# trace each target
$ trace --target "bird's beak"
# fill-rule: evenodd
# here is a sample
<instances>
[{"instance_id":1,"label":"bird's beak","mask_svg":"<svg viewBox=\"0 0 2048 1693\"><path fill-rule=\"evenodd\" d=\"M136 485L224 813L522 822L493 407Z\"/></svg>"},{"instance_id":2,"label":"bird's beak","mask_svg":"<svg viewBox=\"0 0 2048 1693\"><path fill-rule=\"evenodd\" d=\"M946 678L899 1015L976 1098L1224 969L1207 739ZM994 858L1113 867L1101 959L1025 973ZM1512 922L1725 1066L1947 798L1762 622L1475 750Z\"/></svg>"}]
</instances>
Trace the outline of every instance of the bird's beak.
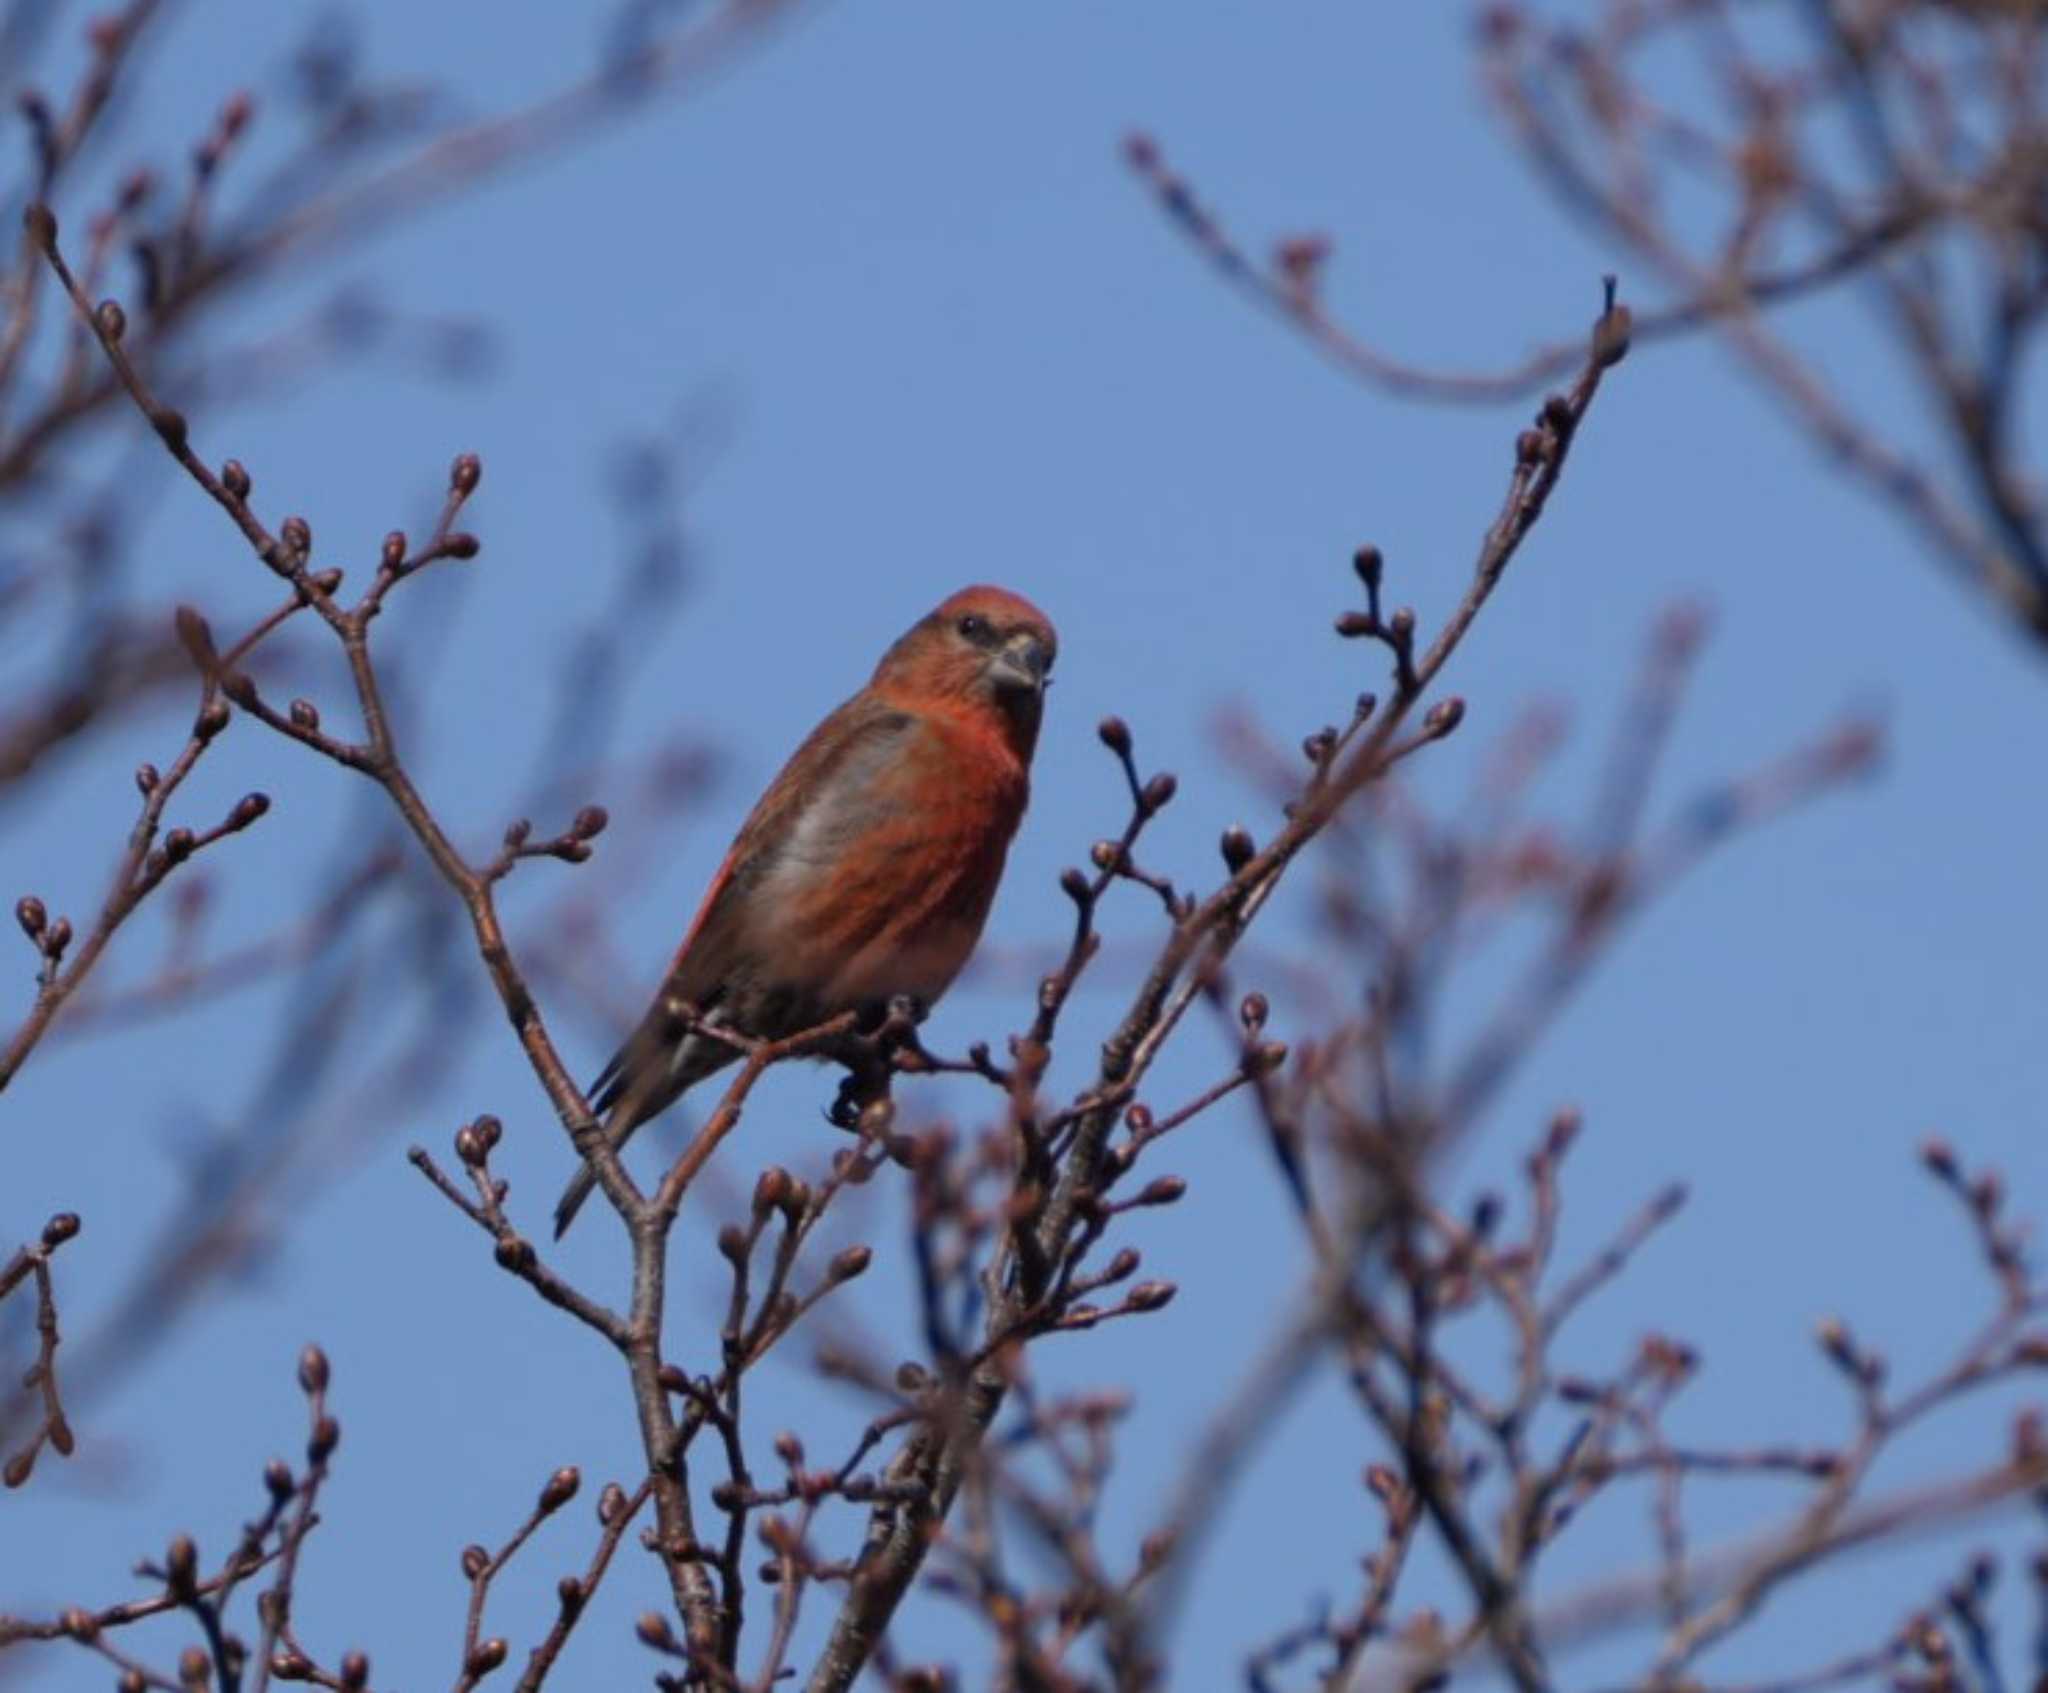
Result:
<instances>
[{"instance_id":1,"label":"bird's beak","mask_svg":"<svg viewBox=\"0 0 2048 1693\"><path fill-rule=\"evenodd\" d=\"M996 655L994 669L999 680L1008 685L1028 690L1034 694L1041 693L1047 685L1050 656L1045 643L1031 633L1021 632L1010 637Z\"/></svg>"}]
</instances>

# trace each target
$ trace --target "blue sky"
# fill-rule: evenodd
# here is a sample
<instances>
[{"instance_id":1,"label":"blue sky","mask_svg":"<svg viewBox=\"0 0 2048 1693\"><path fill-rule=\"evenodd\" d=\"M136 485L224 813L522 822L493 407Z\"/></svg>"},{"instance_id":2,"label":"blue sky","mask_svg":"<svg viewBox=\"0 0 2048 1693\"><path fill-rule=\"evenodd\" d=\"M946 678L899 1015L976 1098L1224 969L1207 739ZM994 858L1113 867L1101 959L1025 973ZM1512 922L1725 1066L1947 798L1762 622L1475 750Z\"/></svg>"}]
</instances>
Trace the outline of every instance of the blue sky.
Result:
<instances>
[{"instance_id":1,"label":"blue sky","mask_svg":"<svg viewBox=\"0 0 2048 1693\"><path fill-rule=\"evenodd\" d=\"M1129 180L1118 143L1143 127L1251 242L1310 227L1336 236L1332 302L1381 341L1418 358L1484 365L1590 321L1608 255L1567 228L1519 169L1476 92L1463 7L930 8L882 0L823 8L689 100L658 107L262 298L249 322L284 326L342 282L365 282L401 313L477 318L499 336L487 379L449 383L373 354L197 423L202 450L246 458L270 512L304 511L327 561L367 567L386 528L425 520L452 452L483 454L479 563L400 596L388 623L413 628L406 709L430 799L472 844L513 816L546 733L563 636L609 606L622 529L605 491L606 449L709 406L725 436L688 505L688 578L672 619L622 628L626 757L679 737L719 746L723 781L684 817L635 815L632 787L598 792L650 866L612 918L636 993L667 953L754 791L904 624L953 587L986 579L1026 592L1060 625L1061 659L1029 816L989 932L998 959L1062 929L1056 873L1120 820L1118 781L1093 725L1114 710L1182 787L1150 855L1170 874L1208 879L1223 824L1274 825L1271 807L1215 751L1217 711L1242 703L1288 745L1377 681L1373 656L1326 633L1351 598L1350 549L1371 539L1427 630L1453 605L1505 475L1518 411L1421 409L1360 389L1216 284ZM1698 1444L1833 1437L1850 1407L1810 1340L1816 1318L1838 1311L1911 1374L1939 1362L1990 1298L1969 1241L1911 1155L1937 1129L2037 1204L2047 792L2029 766L2043 667L1811 453L1706 343L1640 349L1599 402L1553 509L1454 666L1469 727L1426 766L1425 792L1455 797L1487 739L1535 697L1563 702L1578 733L1541 799L1573 818L1657 609L1700 598L1717 628L1656 792L1663 805L1784 749L1850 706L1884 711L1893 751L1880 775L1726 850L1633 930L1502 1098L1457 1181L1505 1186L1553 1107L1578 1104L1589 1125L1567 1180L1567 1259L1589 1252L1664 1180L1688 1179L1693 1203L1567 1343L1574 1368L1610 1368L1653 1327L1692 1339L1707 1365L1672 1421ZM332 1353L345 1441L299 1601L309 1644L372 1650L380 1684L427 1685L456 1663L462 1543L501 1538L556 1464L628 1480L634 1442L622 1381L588 1339L514 1286L401 1155L480 1109L505 1117L504 1171L535 1226L569 1167L558 1133L493 1013L425 1119L336 1126L352 1151L296 1179L297 1222L241 1281L81 1420L82 1456L11 1499L9 1607L111 1598L174 1527L220 1547L257 1502L260 1461L301 1441L290 1360L309 1337ZM0 1240L27 1236L60 1205L88 1222L59 1263L70 1333L82 1336L170 1209L207 1129L274 1108L246 1072L289 1008L256 991L116 1037L50 1045L7 1094ZM1191 1195L1130 1233L1182 1298L1163 1315L1066 1342L1050 1379L1138 1386L1106 1537L1128 1548L1227 1373L1281 1318L1305 1262L1247 1114L1220 1112L1170 1150ZM1222 1685L1259 1637L1350 1591L1372 1518L1347 1482L1373 1453L1344 1396L1327 1382L1304 1398L1235 1499L1194 1594L1181 1684ZM197 819L262 786L276 813L216 860L222 936L261 933L304 904L369 814L341 774L238 726L191 785ZM467 112L530 98L593 58L596 33L568 10L509 29L483 0L410 7L363 5L368 67L437 77ZM5 820L0 889L86 910L132 814L127 768L174 751L174 723L124 723ZM178 17L115 153L164 152L242 79L273 88L293 31L272 6L226 2ZM1879 1558L1767 1615L1716 1673L1792 1667L1890 1628L1955 1566L1952 1545ZM269 603L268 578L196 494L145 458L139 595L201 600L224 626ZM822 1164L821 1077L778 1075L723 1160L735 1193L765 1161ZM575 1687L652 1669L625 1620L657 1598L655 1571L629 1550L563 1671ZM1907 430L1911 407L1839 301L1801 318L1822 359ZM595 1532L581 1503L512 1568L498 1602L524 1624ZM1593 1514L1557 1554L1557 1582L1637 1563L1648 1519L1634 1504ZM1020 1025L1026 998L996 971L948 997L931 1038L952 1050ZM709 1311L720 1197L709 1183L679 1241L678 1323ZM788 1366L767 1378L818 1453L859 1409ZM1062 1074L1077 1078L1129 986L1112 957L1076 1003ZM1879 1479L1926 1475L1992 1449L1988 1412L1902 1451ZM855 1303L867 1333L912 1344L901 1278L880 1268ZM580 1228L562 1268L616 1287L623 1254L606 1225ZM589 867L523 869L509 903L515 928L563 877L605 877L609 840ZM1193 1094L1220 1062L1205 1032L1160 1070L1161 1101ZM25 1687L100 1686L83 1654L29 1659ZM1700 1496L1702 1536L1741 1528L1763 1489ZM901 1219L884 1194L840 1225L894 1255ZM1133 897L1111 909L1113 941L1156 944L1157 909ZM603 1033L565 1013L563 1036L594 1070ZM416 983L395 981L398 1022L438 1015ZM161 932L139 924L113 963L137 971ZM1300 901L1277 914L1275 942L1308 945Z\"/></svg>"}]
</instances>

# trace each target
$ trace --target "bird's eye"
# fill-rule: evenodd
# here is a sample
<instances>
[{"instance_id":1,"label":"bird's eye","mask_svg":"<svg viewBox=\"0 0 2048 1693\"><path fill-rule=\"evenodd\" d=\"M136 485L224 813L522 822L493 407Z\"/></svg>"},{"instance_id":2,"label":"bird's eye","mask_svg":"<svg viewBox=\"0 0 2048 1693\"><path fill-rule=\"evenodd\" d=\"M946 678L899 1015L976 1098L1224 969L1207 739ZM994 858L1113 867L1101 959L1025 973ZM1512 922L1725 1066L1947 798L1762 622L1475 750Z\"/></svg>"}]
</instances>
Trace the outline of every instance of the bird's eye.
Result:
<instances>
[{"instance_id":1,"label":"bird's eye","mask_svg":"<svg viewBox=\"0 0 2048 1693\"><path fill-rule=\"evenodd\" d=\"M992 629L985 619L975 614L969 614L960 618L956 626L959 634L966 639L977 644L988 644L992 638Z\"/></svg>"}]
</instances>

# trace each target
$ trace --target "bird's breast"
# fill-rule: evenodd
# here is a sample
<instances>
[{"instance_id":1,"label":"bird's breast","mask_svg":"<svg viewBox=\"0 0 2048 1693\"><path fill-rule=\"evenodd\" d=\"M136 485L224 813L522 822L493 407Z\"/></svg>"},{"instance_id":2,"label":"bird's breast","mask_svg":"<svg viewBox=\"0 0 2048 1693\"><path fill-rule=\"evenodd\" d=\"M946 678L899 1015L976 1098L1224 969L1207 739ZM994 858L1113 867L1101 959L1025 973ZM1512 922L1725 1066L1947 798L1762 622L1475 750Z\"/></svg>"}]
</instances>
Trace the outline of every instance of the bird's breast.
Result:
<instances>
[{"instance_id":1,"label":"bird's breast","mask_svg":"<svg viewBox=\"0 0 2048 1693\"><path fill-rule=\"evenodd\" d=\"M775 913L774 954L787 961L786 974L813 983L820 1017L908 994L930 1003L946 989L972 952L987 916L1028 791L1021 766L929 729L853 789L828 795L799 820L767 881L764 909Z\"/></svg>"}]
</instances>

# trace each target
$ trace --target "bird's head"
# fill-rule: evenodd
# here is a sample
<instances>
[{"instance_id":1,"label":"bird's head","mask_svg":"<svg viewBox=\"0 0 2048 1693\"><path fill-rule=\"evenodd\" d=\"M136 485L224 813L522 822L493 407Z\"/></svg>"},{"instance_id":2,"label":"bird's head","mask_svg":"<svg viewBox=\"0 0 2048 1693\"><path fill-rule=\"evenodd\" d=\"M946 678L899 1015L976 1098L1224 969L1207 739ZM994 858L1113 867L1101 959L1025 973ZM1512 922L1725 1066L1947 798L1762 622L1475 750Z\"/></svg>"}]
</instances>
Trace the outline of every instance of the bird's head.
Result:
<instances>
[{"instance_id":1,"label":"bird's head","mask_svg":"<svg viewBox=\"0 0 2048 1693\"><path fill-rule=\"evenodd\" d=\"M1045 615L1023 597L995 586L974 586L953 594L903 635L884 657L873 680L879 689L915 700L977 707L998 713L1027 759L1036 737L1044 696L1057 651L1057 636Z\"/></svg>"}]
</instances>

